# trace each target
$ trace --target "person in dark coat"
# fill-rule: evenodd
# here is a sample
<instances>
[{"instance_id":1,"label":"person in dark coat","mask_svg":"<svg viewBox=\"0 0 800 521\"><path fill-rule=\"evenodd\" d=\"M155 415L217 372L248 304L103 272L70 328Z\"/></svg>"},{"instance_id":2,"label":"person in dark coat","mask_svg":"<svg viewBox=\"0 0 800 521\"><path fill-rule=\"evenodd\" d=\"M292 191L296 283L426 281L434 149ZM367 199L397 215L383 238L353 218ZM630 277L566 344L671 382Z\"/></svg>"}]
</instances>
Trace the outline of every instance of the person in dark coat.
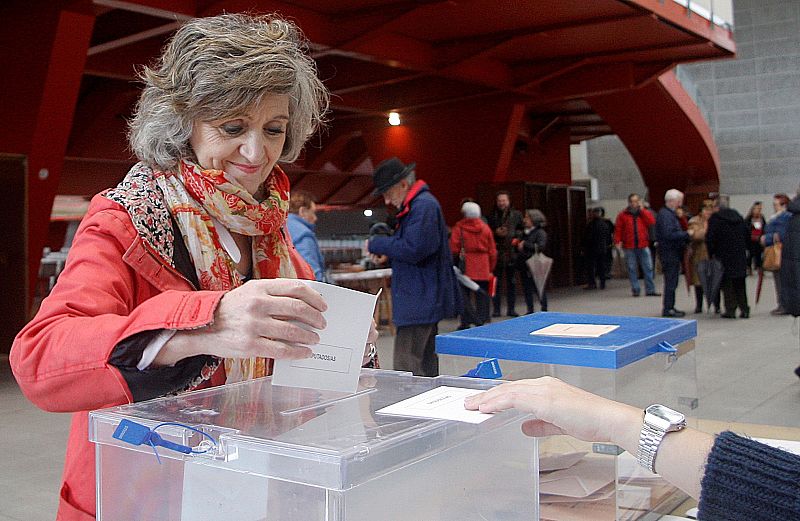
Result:
<instances>
[{"instance_id":1,"label":"person in dark coat","mask_svg":"<svg viewBox=\"0 0 800 521\"><path fill-rule=\"evenodd\" d=\"M773 208L775 212L767 222L763 234L760 239L762 245L769 248L777 243L782 243L788 222L791 218L791 214L787 212L787 206L791 201L787 194L780 193L774 195L773 202ZM781 284L780 269L772 272L775 285L775 290L777 303L777 307L770 312L772 316L779 316L787 314L780 300L781 291L780 282Z\"/></svg>"},{"instance_id":2,"label":"person in dark coat","mask_svg":"<svg viewBox=\"0 0 800 521\"><path fill-rule=\"evenodd\" d=\"M497 317L501 316L501 288L504 281L506 288L507 316L514 317L518 316L515 310L516 293L515 289L516 265L516 250L512 245L515 239L520 240L523 232L522 213L511 206L510 194L506 191L499 191L496 195L496 205L493 211L489 216L488 223L494 234L498 258L495 268L494 273L497 278L497 289L493 301L493 316Z\"/></svg>"},{"instance_id":3,"label":"person in dark coat","mask_svg":"<svg viewBox=\"0 0 800 521\"><path fill-rule=\"evenodd\" d=\"M723 267L722 289L725 311L720 315L724 318L736 318L736 309L739 308L741 318L749 318L749 309L746 291L747 261L747 251L749 236L749 229L742 216L735 210L729 207L729 202L727 196L719 196L715 201L714 212L709 219L706 235L706 243L709 256L718 259Z\"/></svg>"},{"instance_id":4,"label":"person in dark coat","mask_svg":"<svg viewBox=\"0 0 800 521\"><path fill-rule=\"evenodd\" d=\"M613 221L606 217L605 207L598 207L601 217L610 231L612 242L606 251L606 280L613 278L612 271L613 264L614 246L613 240L615 232L615 225Z\"/></svg>"},{"instance_id":5,"label":"person in dark coat","mask_svg":"<svg viewBox=\"0 0 800 521\"><path fill-rule=\"evenodd\" d=\"M781 290L780 299L786 313L796 317L800 316L800 188L796 197L788 206L786 211L791 214L784 233L781 261L780 275L781 279ZM800 378L800 365L795 370L795 374Z\"/></svg>"},{"instance_id":6,"label":"person in dark coat","mask_svg":"<svg viewBox=\"0 0 800 521\"><path fill-rule=\"evenodd\" d=\"M415 179L414 163L403 164L397 157L380 162L373 175L376 195L383 195L384 201L398 208L396 230L392 236L375 236L368 241L368 250L374 255L388 257L392 268L392 290L393 322L397 329L394 356L394 369L424 376L436 376L438 372L438 359L435 352L435 337L438 332L438 321L460 314L462 301L453 269L445 221L440 205L424 181Z\"/></svg>"},{"instance_id":7,"label":"person in dark coat","mask_svg":"<svg viewBox=\"0 0 800 521\"><path fill-rule=\"evenodd\" d=\"M762 258L764 246L761 243L761 238L764 233L766 225L766 220L763 214L763 206L761 201L755 201L751 207L744 221L748 226L750 230L750 237L748 245L748 273L753 269L760 270L762 265Z\"/></svg>"},{"instance_id":8,"label":"person in dark coat","mask_svg":"<svg viewBox=\"0 0 800 521\"><path fill-rule=\"evenodd\" d=\"M674 209L683 205L683 193L675 189L669 189L665 195L665 205L659 210L656 220L656 238L658 245L658 251L664 277L664 283L662 317L684 317L685 312L675 309L675 296L684 250L691 236L689 232L683 230Z\"/></svg>"},{"instance_id":9,"label":"person in dark coat","mask_svg":"<svg viewBox=\"0 0 800 521\"><path fill-rule=\"evenodd\" d=\"M544 252L547 244L546 217L539 209L531 209L526 211L523 222L524 226L523 237L517 244L518 253L518 267L521 276L528 315L534 312L534 293L539 296L541 311L547 311L548 306L545 288L537 288L535 281L526 261L537 253Z\"/></svg>"},{"instance_id":10,"label":"person in dark coat","mask_svg":"<svg viewBox=\"0 0 800 521\"><path fill-rule=\"evenodd\" d=\"M599 280L599 289L605 289L608 271L608 254L612 246L613 232L607 220L603 218L602 208L594 208L591 213L591 218L587 225L584 237L584 253L586 260L588 284L586 289L597 289Z\"/></svg>"}]
</instances>

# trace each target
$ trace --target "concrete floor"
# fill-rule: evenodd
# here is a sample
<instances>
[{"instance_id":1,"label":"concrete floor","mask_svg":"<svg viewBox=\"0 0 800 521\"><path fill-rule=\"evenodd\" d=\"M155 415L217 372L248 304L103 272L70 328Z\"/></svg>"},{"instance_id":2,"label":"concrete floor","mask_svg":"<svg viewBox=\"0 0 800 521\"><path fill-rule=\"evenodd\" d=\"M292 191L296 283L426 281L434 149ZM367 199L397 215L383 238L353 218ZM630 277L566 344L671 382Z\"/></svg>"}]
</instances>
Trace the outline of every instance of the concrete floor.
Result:
<instances>
[{"instance_id":1,"label":"concrete floor","mask_svg":"<svg viewBox=\"0 0 800 521\"><path fill-rule=\"evenodd\" d=\"M790 317L773 317L768 314L776 302L772 281L767 279L760 305L753 306L750 320L727 320L708 314L686 316L698 320L696 351L700 406L690 413L697 418L800 427L800 381L792 371L800 362L797 322ZM0 521L29 521L54 519L70 415L42 412L29 403L20 392L10 372L7 358L0 356L0 436L7 454L0 469ZM578 288L555 290L550 295L550 311L599 314L658 316L661 308L660 298L631 298L627 280L613 280L605 291L585 291ZM384 368L391 368L393 338L383 332L378 347ZM677 308L690 311L694 306L682 285L678 292ZM451 332L457 324L454 320L440 324L440 332ZM747 280L752 306L755 280L753 276Z\"/></svg>"}]
</instances>

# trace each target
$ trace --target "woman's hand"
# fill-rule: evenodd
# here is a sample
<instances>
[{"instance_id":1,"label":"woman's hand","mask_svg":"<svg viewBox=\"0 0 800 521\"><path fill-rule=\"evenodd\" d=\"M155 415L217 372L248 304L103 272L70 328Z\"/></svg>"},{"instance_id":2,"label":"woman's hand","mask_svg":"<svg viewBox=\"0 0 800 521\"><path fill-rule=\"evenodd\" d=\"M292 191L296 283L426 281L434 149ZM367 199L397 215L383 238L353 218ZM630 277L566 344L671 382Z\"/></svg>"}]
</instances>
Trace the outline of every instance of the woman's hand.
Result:
<instances>
[{"instance_id":1,"label":"woman's hand","mask_svg":"<svg viewBox=\"0 0 800 521\"><path fill-rule=\"evenodd\" d=\"M632 434L635 443L641 426L642 410L597 396L551 377L543 377L538 379L517 381L502 384L484 393L472 396L465 400L465 408L490 413L513 408L532 414L536 417L523 423L523 432L530 436L544 436L558 434L568 434L586 441L612 441L625 447Z\"/></svg>"},{"instance_id":2,"label":"woman's hand","mask_svg":"<svg viewBox=\"0 0 800 521\"><path fill-rule=\"evenodd\" d=\"M154 361L154 365L170 365L181 359L200 354L209 354L224 358L240 358L259 357L296 359L309 357L313 352L306 346L318 343L320 337L308 328L322 329L327 325L321 313L328 308L321 295L300 281L291 279L260 279L250 281L224 295L216 308L214 322L206 327L194 330L178 331L164 347Z\"/></svg>"}]
</instances>

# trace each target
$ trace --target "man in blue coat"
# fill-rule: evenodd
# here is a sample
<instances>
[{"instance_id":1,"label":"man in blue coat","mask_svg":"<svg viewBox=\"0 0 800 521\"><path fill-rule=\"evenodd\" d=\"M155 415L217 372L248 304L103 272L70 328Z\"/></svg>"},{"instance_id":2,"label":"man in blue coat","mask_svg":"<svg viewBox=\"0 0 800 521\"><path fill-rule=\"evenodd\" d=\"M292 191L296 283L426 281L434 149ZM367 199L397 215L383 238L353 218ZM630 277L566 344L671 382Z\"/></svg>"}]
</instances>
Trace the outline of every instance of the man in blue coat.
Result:
<instances>
[{"instance_id":1,"label":"man in blue coat","mask_svg":"<svg viewBox=\"0 0 800 521\"><path fill-rule=\"evenodd\" d=\"M664 280L662 317L683 317L686 313L675 309L675 294L677 287L684 250L690 239L690 234L683 230L674 209L682 206L684 194L677 189L669 189L665 195L665 204L658 212L656 220L656 238L658 245L658 252L661 262Z\"/></svg>"},{"instance_id":2,"label":"man in blue coat","mask_svg":"<svg viewBox=\"0 0 800 521\"><path fill-rule=\"evenodd\" d=\"M383 195L385 203L398 209L396 216L397 223L393 236L375 236L369 240L368 249L373 255L388 256L392 270L392 288L393 322L397 329L394 350L394 370L411 371L420 376L438 376L438 360L435 350L435 337L438 332L438 322L442 319L458 315L461 307L461 299L452 267L452 258L448 244L447 229L441 207L424 181L415 179L414 162L406 165L394 157L379 164L373 175L376 195Z\"/></svg>"}]
</instances>

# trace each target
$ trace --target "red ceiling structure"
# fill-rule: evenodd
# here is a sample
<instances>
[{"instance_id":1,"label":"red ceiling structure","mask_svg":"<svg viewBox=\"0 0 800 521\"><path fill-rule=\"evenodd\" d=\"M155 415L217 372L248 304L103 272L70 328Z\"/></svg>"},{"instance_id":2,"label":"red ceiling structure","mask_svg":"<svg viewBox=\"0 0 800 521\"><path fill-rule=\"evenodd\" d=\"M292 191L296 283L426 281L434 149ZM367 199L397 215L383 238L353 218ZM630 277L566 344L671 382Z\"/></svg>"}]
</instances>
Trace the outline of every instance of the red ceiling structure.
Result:
<instances>
[{"instance_id":1,"label":"red ceiling structure","mask_svg":"<svg viewBox=\"0 0 800 521\"><path fill-rule=\"evenodd\" d=\"M9 26L1 33L3 70L15 73L10 85L6 79L1 114L5 125L0 131L0 152L24 154L28 159L28 249L32 267L37 264L46 233L54 194L92 194L116 183L133 163L125 139L125 122L138 95L135 68L151 62L182 19L239 11L276 12L297 22L308 37L320 74L333 94L329 128L311 140L302 158L288 168L294 186L312 191L324 205L374 206L370 174L374 163L393 155L417 163L419 176L428 181L450 218L456 216L458 200L473 193L478 182L520 180L570 184L569 145L601 135L619 134L636 161L652 195L669 187L705 190L718 184L718 160L710 129L670 71L676 63L734 56L732 34L670 0L547 0L503 2L492 0L288 0L284 1L232 0L64 0L45 2L10 2L0 7L0 17ZM390 127L385 119L389 110L400 113L403 125Z\"/></svg>"}]
</instances>

